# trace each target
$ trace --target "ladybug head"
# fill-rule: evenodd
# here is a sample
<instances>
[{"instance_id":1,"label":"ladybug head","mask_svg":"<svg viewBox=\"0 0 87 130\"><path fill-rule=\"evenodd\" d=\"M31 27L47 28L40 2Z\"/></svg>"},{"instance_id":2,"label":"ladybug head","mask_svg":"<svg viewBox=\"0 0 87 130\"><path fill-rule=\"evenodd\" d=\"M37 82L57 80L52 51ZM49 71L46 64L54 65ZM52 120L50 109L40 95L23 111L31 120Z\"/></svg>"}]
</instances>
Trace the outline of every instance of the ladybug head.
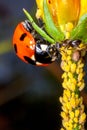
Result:
<instances>
[{"instance_id":1,"label":"ladybug head","mask_svg":"<svg viewBox=\"0 0 87 130\"><path fill-rule=\"evenodd\" d=\"M35 59L40 62L42 63L46 63L47 64L51 63L57 59L58 57L59 52L58 51L56 48L55 44L51 44L44 40L40 41L38 41L35 47Z\"/></svg>"}]
</instances>

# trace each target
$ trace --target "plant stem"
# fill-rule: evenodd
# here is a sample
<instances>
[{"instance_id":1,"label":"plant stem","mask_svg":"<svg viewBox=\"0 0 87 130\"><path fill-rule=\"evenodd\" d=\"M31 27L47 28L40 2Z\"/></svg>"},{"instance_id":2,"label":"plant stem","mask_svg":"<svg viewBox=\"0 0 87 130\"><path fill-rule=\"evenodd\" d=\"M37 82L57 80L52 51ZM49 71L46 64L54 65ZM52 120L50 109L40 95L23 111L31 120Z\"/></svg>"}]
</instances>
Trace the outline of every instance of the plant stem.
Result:
<instances>
[{"instance_id":1,"label":"plant stem","mask_svg":"<svg viewBox=\"0 0 87 130\"><path fill-rule=\"evenodd\" d=\"M75 47L74 50L72 47L66 48L62 47L61 50L62 60L61 64L61 68L62 68L64 72L62 76L63 80L63 81L62 85L64 89L63 91L63 95L64 96L60 97L60 101L62 105L62 110L61 114L62 120L62 125L63 125L61 129L62 130L84 130L84 125L86 117L86 115L84 111L83 99L80 95L80 91L82 91L85 85L84 80L84 72L83 68L84 68L83 56L84 56L82 52L84 51L80 49L84 46L82 43L79 47L80 48L79 54L81 54L78 59L78 61L75 61L75 59L73 59L73 56L76 51L77 51Z\"/></svg>"}]
</instances>

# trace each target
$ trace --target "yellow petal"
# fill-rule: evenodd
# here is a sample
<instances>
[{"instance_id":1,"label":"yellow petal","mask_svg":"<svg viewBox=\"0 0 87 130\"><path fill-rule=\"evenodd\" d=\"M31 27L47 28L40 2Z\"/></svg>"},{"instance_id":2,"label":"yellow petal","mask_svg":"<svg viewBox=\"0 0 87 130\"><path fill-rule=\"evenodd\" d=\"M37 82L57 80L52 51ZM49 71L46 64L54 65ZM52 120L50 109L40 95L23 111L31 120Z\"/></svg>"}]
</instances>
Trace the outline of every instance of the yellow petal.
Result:
<instances>
[{"instance_id":1,"label":"yellow petal","mask_svg":"<svg viewBox=\"0 0 87 130\"><path fill-rule=\"evenodd\" d=\"M43 0L36 0L36 1L38 8L42 9L43 7Z\"/></svg>"},{"instance_id":2,"label":"yellow petal","mask_svg":"<svg viewBox=\"0 0 87 130\"><path fill-rule=\"evenodd\" d=\"M58 0L48 0L48 6L51 14L54 22L57 27L58 25L58 16L57 18L58 12Z\"/></svg>"},{"instance_id":3,"label":"yellow petal","mask_svg":"<svg viewBox=\"0 0 87 130\"><path fill-rule=\"evenodd\" d=\"M81 2L80 7L81 5L80 10L80 18L83 14L87 13L87 0L80 0Z\"/></svg>"},{"instance_id":4,"label":"yellow petal","mask_svg":"<svg viewBox=\"0 0 87 130\"><path fill-rule=\"evenodd\" d=\"M78 19L79 15L80 5L80 0L57 0L57 7L58 5L57 10L57 14L59 15L57 15L59 23L60 24L66 24L67 22L71 22L76 23Z\"/></svg>"},{"instance_id":5,"label":"yellow petal","mask_svg":"<svg viewBox=\"0 0 87 130\"><path fill-rule=\"evenodd\" d=\"M78 20L79 16L80 4L80 0L47 0L49 9L52 16L54 22L56 26L60 25L61 24L65 24L69 22L71 22L76 23ZM37 19L39 17L43 18L44 13L43 10L43 0L36 0L37 7L38 7L36 15Z\"/></svg>"},{"instance_id":6,"label":"yellow petal","mask_svg":"<svg viewBox=\"0 0 87 130\"><path fill-rule=\"evenodd\" d=\"M43 13L44 15L43 10L43 0L36 0L37 8L36 17L39 18L43 18Z\"/></svg>"}]
</instances>

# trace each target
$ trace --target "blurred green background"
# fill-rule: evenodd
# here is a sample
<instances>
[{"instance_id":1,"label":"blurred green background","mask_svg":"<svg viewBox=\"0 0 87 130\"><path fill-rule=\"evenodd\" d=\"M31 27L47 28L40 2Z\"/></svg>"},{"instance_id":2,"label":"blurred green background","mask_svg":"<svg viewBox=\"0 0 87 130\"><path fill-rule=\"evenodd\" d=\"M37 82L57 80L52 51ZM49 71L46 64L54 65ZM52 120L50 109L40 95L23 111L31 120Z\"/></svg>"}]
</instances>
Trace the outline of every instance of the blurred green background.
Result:
<instances>
[{"instance_id":1,"label":"blurred green background","mask_svg":"<svg viewBox=\"0 0 87 130\"><path fill-rule=\"evenodd\" d=\"M61 124L60 115L60 108L59 97L62 93L61 85L60 84L61 74L62 72L57 62L53 63L47 67L39 67L24 63L17 57L16 56L14 50L12 46L12 39L14 30L17 24L21 21L25 20L26 18L22 10L24 8L28 10L32 15L34 18L35 14L36 8L35 0L21 0L23 1L17 0L14 1L10 0L0 0L0 130L35 130L33 129L43 130L47 129L52 130L59 130Z\"/></svg>"}]
</instances>

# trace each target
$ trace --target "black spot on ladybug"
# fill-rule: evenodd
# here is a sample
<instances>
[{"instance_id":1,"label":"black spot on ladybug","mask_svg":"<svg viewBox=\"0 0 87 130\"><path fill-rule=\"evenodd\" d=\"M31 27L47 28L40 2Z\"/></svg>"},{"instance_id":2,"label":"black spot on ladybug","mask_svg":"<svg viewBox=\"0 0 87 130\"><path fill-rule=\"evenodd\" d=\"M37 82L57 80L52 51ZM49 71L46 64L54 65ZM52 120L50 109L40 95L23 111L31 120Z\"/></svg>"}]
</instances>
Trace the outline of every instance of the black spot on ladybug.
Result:
<instances>
[{"instance_id":1,"label":"black spot on ladybug","mask_svg":"<svg viewBox=\"0 0 87 130\"><path fill-rule=\"evenodd\" d=\"M20 38L20 39L22 42L27 35L26 33L23 33Z\"/></svg>"},{"instance_id":2,"label":"black spot on ladybug","mask_svg":"<svg viewBox=\"0 0 87 130\"><path fill-rule=\"evenodd\" d=\"M18 45L14 44L14 48L16 53L17 53L17 46Z\"/></svg>"},{"instance_id":3,"label":"black spot on ladybug","mask_svg":"<svg viewBox=\"0 0 87 130\"><path fill-rule=\"evenodd\" d=\"M27 48L30 48L28 47L30 46L26 45Z\"/></svg>"},{"instance_id":4,"label":"black spot on ladybug","mask_svg":"<svg viewBox=\"0 0 87 130\"><path fill-rule=\"evenodd\" d=\"M29 63L33 65L36 65L36 62L28 57L26 56L24 56L24 59Z\"/></svg>"}]
</instances>

